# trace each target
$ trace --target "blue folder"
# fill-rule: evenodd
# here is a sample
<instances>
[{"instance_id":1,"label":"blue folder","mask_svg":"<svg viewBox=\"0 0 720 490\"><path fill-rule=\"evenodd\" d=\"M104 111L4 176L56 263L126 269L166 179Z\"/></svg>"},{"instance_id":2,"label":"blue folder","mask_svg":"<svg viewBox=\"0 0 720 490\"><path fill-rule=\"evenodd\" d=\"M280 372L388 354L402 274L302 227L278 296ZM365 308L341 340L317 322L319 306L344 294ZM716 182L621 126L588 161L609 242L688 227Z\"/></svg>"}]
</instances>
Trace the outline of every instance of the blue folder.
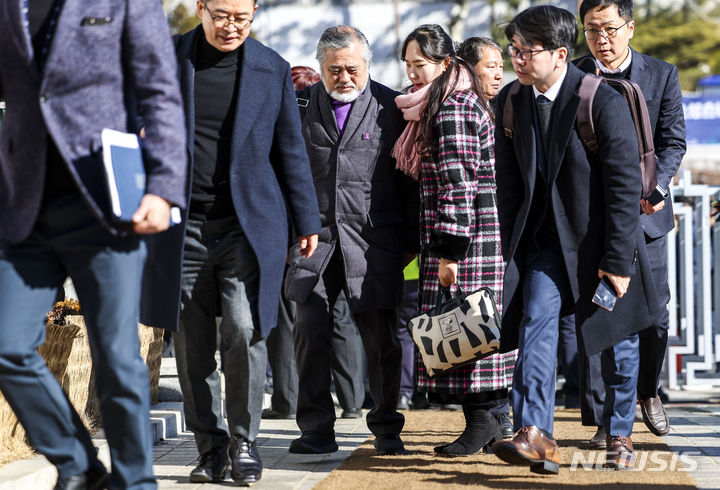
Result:
<instances>
[{"instance_id":1,"label":"blue folder","mask_svg":"<svg viewBox=\"0 0 720 490\"><path fill-rule=\"evenodd\" d=\"M145 193L146 183L146 177L142 157L142 151L136 135L105 129L103 133L104 162L111 205L112 213L115 220L121 222L131 222L133 214L139 206L141 200Z\"/></svg>"}]
</instances>

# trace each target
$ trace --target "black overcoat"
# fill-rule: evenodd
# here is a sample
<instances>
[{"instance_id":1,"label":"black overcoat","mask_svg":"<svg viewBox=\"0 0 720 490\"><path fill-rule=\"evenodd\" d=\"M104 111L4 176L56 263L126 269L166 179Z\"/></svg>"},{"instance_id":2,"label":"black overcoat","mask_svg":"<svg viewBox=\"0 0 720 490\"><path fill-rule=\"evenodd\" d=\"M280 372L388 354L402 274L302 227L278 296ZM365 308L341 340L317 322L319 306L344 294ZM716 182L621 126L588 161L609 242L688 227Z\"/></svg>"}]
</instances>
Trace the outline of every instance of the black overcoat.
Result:
<instances>
[{"instance_id":1,"label":"black overcoat","mask_svg":"<svg viewBox=\"0 0 720 490\"><path fill-rule=\"evenodd\" d=\"M578 135L575 122L580 99L577 93L584 73L570 64L568 71L552 110L552 134L548 158L551 211L555 220L576 313L576 323L589 355L610 347L626 336L650 325L649 299L655 293L651 281L639 273L638 262L647 258L638 212L641 189L636 133L627 105L617 92L602 83L593 102L593 119L600 147L597 162L583 145ZM505 135L503 124L503 113L509 86L500 92L496 109L496 171L498 206L503 254L507 262L504 284L503 350L516 349L518 328L523 315L522 294L522 249L519 245L525 229L536 183L536 133L533 115L534 94L531 86L523 86L513 98L515 132L512 139ZM613 312L608 312L590 302L598 281L598 269L632 278L627 295L619 300Z\"/></svg>"}]
</instances>

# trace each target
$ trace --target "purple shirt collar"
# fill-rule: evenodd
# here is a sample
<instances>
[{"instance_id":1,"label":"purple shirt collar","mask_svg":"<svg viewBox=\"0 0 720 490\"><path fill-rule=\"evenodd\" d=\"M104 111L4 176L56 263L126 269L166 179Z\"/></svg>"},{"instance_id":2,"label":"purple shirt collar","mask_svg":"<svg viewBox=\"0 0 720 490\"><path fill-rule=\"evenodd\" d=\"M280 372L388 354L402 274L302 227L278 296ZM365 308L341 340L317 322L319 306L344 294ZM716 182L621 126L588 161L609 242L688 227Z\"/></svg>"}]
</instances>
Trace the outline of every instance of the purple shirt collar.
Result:
<instances>
[{"instance_id":1,"label":"purple shirt collar","mask_svg":"<svg viewBox=\"0 0 720 490\"><path fill-rule=\"evenodd\" d=\"M339 132L342 135L346 126L347 120L352 107L357 98L351 102L344 102L335 100L331 98L331 101L333 108ZM359 93L358 98L362 95L367 87L367 82L365 88ZM369 78L368 81L369 84Z\"/></svg>"}]
</instances>

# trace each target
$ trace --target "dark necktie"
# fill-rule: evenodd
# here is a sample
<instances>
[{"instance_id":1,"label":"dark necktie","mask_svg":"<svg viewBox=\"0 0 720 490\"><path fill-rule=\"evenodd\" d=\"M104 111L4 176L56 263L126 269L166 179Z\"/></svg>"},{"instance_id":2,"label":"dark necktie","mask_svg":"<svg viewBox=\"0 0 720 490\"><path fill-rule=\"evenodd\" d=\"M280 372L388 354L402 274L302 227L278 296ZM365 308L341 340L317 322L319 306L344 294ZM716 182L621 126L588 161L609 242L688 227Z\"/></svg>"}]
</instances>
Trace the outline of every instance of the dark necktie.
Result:
<instances>
[{"instance_id":1,"label":"dark necktie","mask_svg":"<svg viewBox=\"0 0 720 490\"><path fill-rule=\"evenodd\" d=\"M620 72L614 73L605 73L601 72L600 75L606 78L617 79L626 79L629 71L627 69Z\"/></svg>"},{"instance_id":2,"label":"dark necktie","mask_svg":"<svg viewBox=\"0 0 720 490\"><path fill-rule=\"evenodd\" d=\"M536 104L542 137L545 156L548 157L548 150L550 127L550 120L553 102L542 94L536 98Z\"/></svg>"}]
</instances>

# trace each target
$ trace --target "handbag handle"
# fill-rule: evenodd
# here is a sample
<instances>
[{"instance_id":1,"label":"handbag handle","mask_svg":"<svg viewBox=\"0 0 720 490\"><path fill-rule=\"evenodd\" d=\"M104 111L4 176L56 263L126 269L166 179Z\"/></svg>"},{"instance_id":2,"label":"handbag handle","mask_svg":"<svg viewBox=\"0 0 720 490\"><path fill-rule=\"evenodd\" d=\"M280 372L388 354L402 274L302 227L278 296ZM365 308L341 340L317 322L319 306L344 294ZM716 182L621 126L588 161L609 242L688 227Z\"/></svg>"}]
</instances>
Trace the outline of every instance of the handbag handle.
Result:
<instances>
[{"instance_id":1,"label":"handbag handle","mask_svg":"<svg viewBox=\"0 0 720 490\"><path fill-rule=\"evenodd\" d=\"M443 304L454 299L452 295L450 286L446 287L441 285L440 288L436 303L436 308L440 308ZM456 293L455 297L464 296L464 292L460 286L460 285L456 283Z\"/></svg>"}]
</instances>

